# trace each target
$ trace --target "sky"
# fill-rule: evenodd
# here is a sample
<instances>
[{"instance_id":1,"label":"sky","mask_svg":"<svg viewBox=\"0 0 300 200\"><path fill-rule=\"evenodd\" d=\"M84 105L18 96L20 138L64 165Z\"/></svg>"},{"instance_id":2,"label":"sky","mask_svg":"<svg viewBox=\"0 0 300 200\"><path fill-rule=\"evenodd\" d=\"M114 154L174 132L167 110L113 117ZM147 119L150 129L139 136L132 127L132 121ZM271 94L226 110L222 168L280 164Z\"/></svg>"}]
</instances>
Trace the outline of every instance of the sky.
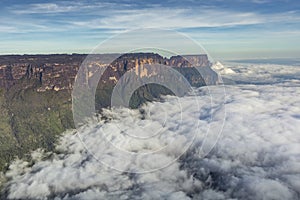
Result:
<instances>
[{"instance_id":1,"label":"sky","mask_svg":"<svg viewBox=\"0 0 300 200\"><path fill-rule=\"evenodd\" d=\"M0 54L35 54L58 53L88 53L100 43L113 36L128 30L140 28L158 28L174 30L185 34L201 44L211 56L217 59L270 58L299 58L300 48L300 4L298 0L210 0L212 1L194 0L177 1L173 0L161 1L154 0L150 1L142 0L138 1L120 0L104 1L88 0L63 1L47 0L26 0L22 1L12 0L2 0L0 10ZM118 52L117 46L110 51Z\"/></svg>"}]
</instances>

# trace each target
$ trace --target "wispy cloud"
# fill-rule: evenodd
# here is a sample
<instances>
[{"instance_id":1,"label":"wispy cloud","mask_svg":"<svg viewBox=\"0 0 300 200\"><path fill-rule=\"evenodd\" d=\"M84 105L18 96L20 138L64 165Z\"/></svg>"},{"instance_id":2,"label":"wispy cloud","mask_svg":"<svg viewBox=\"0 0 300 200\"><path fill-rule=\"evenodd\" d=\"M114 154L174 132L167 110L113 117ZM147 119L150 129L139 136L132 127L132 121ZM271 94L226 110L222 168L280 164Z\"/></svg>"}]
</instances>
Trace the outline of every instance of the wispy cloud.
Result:
<instances>
[{"instance_id":1,"label":"wispy cloud","mask_svg":"<svg viewBox=\"0 0 300 200\"><path fill-rule=\"evenodd\" d=\"M128 29L137 28L168 28L177 29L182 28L225 27L229 27L247 25L254 25L258 24L282 22L293 23L300 22L300 18L298 14L294 12L289 12L273 14L261 14L253 12L243 12L214 9L197 9L167 8L156 8L139 9L131 9L119 11L114 10L106 13L100 18L96 18L84 20L77 19L67 22L75 26L79 26L91 29L96 28L109 28L113 29L118 28Z\"/></svg>"},{"instance_id":2,"label":"wispy cloud","mask_svg":"<svg viewBox=\"0 0 300 200\"><path fill-rule=\"evenodd\" d=\"M76 26L80 26L88 28L124 28L128 29L135 28L176 28L207 27L217 27L228 26L245 25L263 23L264 19L254 13L246 13L232 12L216 10L198 10L196 13L195 10L185 9L173 9L151 8L146 9L141 9L139 10L135 9L119 11L113 11L104 17L88 20L76 20L69 22Z\"/></svg>"},{"instance_id":3,"label":"wispy cloud","mask_svg":"<svg viewBox=\"0 0 300 200\"><path fill-rule=\"evenodd\" d=\"M171 7L167 8L157 4L143 7L121 3L117 5L114 3L104 3L70 2L63 1L58 3L51 3L29 4L27 8L16 6L10 8L10 12L21 16L30 14L30 16L35 15L35 20L30 19L32 23L39 23L39 18L43 18L46 23L56 27L61 26L67 29L71 28L98 29L121 29L144 28L173 28L171 29L186 28L215 27L222 27L248 25L287 21L289 22L300 21L299 16L296 12L291 11L282 13L275 13L263 14L252 11L246 12L205 6L193 8L195 7L184 8L180 7ZM59 15L59 20L61 23L57 25L57 19L50 18L45 20L44 14ZM252 0L259 4L269 0ZM73 12L76 16L72 18L67 14Z\"/></svg>"},{"instance_id":4,"label":"wispy cloud","mask_svg":"<svg viewBox=\"0 0 300 200\"><path fill-rule=\"evenodd\" d=\"M268 0L251 0L252 3L261 4L269 3L272 1Z\"/></svg>"},{"instance_id":5,"label":"wispy cloud","mask_svg":"<svg viewBox=\"0 0 300 200\"><path fill-rule=\"evenodd\" d=\"M63 1L59 3L46 3L30 4L25 8L22 6L18 5L11 8L10 9L12 13L19 14L51 14L60 13L77 12L89 11L102 8L106 8L110 7L110 8L116 4L112 3L98 3L76 2L77 1L67 2Z\"/></svg>"},{"instance_id":6,"label":"wispy cloud","mask_svg":"<svg viewBox=\"0 0 300 200\"><path fill-rule=\"evenodd\" d=\"M299 15L292 11L281 13L275 13L263 14L253 11L248 12L204 6L198 7L189 7L185 8L181 7L171 7L167 8L157 4L143 7L138 7L133 4L130 5L121 3L117 5L114 3L104 3L70 2L61 1L63 2L56 3L29 4L27 8L16 6L12 7L10 11L18 15L25 15L30 14L37 15L37 18L44 14L59 14L60 20L64 26L68 27L73 26L82 27L90 29L99 28L124 29L152 27L165 28L182 28L205 27L216 27L233 26L259 24L277 21L287 21L291 22L295 21L299 21ZM72 20L68 15L69 12L73 12L77 15ZM252 0L257 3L263 3L269 0Z\"/></svg>"},{"instance_id":7,"label":"wispy cloud","mask_svg":"<svg viewBox=\"0 0 300 200\"><path fill-rule=\"evenodd\" d=\"M66 6L60 5L53 3L46 3L42 4L31 4L29 7L29 8L22 10L23 9L13 10L14 13L19 14L29 14L46 13L52 13L67 12L76 10L79 8L76 6L71 6L73 5Z\"/></svg>"},{"instance_id":8,"label":"wispy cloud","mask_svg":"<svg viewBox=\"0 0 300 200\"><path fill-rule=\"evenodd\" d=\"M13 26L1 25L0 26L0 33L13 33L19 31L19 29Z\"/></svg>"}]
</instances>

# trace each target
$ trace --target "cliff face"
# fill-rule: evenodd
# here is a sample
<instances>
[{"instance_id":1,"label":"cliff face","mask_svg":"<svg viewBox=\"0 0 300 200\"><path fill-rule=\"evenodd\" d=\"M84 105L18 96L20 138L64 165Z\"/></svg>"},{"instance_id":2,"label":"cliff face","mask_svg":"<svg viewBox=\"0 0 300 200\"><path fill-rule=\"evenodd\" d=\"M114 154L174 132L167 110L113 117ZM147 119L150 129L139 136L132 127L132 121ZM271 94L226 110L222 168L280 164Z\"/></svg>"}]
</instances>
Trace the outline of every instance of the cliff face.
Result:
<instances>
[{"instance_id":1,"label":"cliff face","mask_svg":"<svg viewBox=\"0 0 300 200\"><path fill-rule=\"evenodd\" d=\"M204 55L192 55L176 56L172 56L169 60L169 64L170 66L179 67L206 67L211 65L206 54L202 54Z\"/></svg>"},{"instance_id":2,"label":"cliff face","mask_svg":"<svg viewBox=\"0 0 300 200\"><path fill-rule=\"evenodd\" d=\"M184 68L189 67L203 67L210 66L210 63L208 59L207 55L195 55L173 56L169 58L164 58L158 54L150 53L135 53L131 54L127 54L123 55L118 58L113 62L112 62L110 66L114 69L117 69L117 71L126 71L132 69L138 68L138 66L142 66L147 64L149 65L156 64L160 64L172 67L180 67Z\"/></svg>"},{"instance_id":3,"label":"cliff face","mask_svg":"<svg viewBox=\"0 0 300 200\"><path fill-rule=\"evenodd\" d=\"M96 95L96 109L98 110L111 104L111 92L117 84L117 93L122 94L124 96L114 99L124 99L116 104L122 105L129 105L125 102L130 98L130 92L136 90L140 87L139 91L134 92L131 101L133 104L128 103L132 107L137 107L146 101L150 101L158 98L161 94L165 95L169 94L184 95L183 91L187 91L187 86L184 81L188 81L191 86L198 87L217 83L217 74L210 69L210 63L206 55L186 56L176 56L168 58L165 58L157 54L149 53L137 53L133 54L126 54L119 57L110 64L104 72L98 84ZM87 74L91 74L90 79L94 76L95 69L88 69ZM155 84L149 84L143 87L142 86L146 82L157 83ZM195 64L191 64L187 59L191 60ZM86 83L91 86L93 83ZM202 73L204 73L206 77L204 77Z\"/></svg>"},{"instance_id":4,"label":"cliff face","mask_svg":"<svg viewBox=\"0 0 300 200\"><path fill-rule=\"evenodd\" d=\"M39 81L40 85L37 89L37 91L42 92L48 90L57 90L71 89L76 75L79 68L86 55L76 54L70 55L37 55L29 56L31 55L17 56L0 56L0 88L8 89L18 82L21 78L31 79L35 79ZM164 58L158 54L150 53L134 53L123 55L114 60L112 63L104 63L108 67L103 76L103 80L110 83L116 83L125 72L131 70L135 70L138 76L149 76L151 71L147 70L144 65L160 64L172 67L184 68L189 67L206 67L210 65L207 55L200 55L174 56L170 58ZM24 85L25 89L29 85Z\"/></svg>"},{"instance_id":5,"label":"cliff face","mask_svg":"<svg viewBox=\"0 0 300 200\"><path fill-rule=\"evenodd\" d=\"M38 80L41 84L37 89L37 91L43 91L55 89L55 90L64 89L69 89L74 80L80 65L86 56L86 55L75 54L71 55L34 55L12 56L0 56L0 87L6 89L10 89L13 85L17 84L18 80L23 79L34 79ZM24 85L24 88L28 87L28 85Z\"/></svg>"},{"instance_id":6,"label":"cliff face","mask_svg":"<svg viewBox=\"0 0 300 200\"><path fill-rule=\"evenodd\" d=\"M193 70L187 69L194 67L203 68L210 67L210 63L206 55L199 55L177 56L173 56L169 58L164 58L158 54L150 53L136 53L132 54L126 54L119 57L112 62L108 67L104 73L102 77L102 83L111 84L115 84L126 72L131 71L135 72L135 75L140 78L145 77L149 77L155 75L167 76L166 72L162 68L158 67L159 65L168 66L178 71L194 86L201 86L205 85L204 80L197 70Z\"/></svg>"}]
</instances>

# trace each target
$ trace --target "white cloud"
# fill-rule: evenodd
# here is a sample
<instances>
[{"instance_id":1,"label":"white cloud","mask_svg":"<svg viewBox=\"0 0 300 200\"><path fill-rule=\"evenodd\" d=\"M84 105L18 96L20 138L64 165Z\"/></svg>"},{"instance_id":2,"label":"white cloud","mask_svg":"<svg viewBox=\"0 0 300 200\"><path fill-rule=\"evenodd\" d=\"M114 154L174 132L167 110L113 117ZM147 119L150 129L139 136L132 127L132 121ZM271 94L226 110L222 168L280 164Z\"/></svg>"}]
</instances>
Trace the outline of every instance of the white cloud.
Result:
<instances>
[{"instance_id":1,"label":"white cloud","mask_svg":"<svg viewBox=\"0 0 300 200\"><path fill-rule=\"evenodd\" d=\"M245 64L229 63L224 65L224 69L229 69L234 71L234 73L226 73L226 71L222 70L219 72L225 72L224 75L228 78L241 82L246 83L261 84L265 84L266 82L270 84L284 84L285 82L290 83L291 81L296 84L299 83L300 77L300 70L298 66L294 66L286 67L284 65L268 64Z\"/></svg>"},{"instance_id":2,"label":"white cloud","mask_svg":"<svg viewBox=\"0 0 300 200\"><path fill-rule=\"evenodd\" d=\"M263 4L272 2L269 0L251 0L251 2L258 4Z\"/></svg>"},{"instance_id":3,"label":"white cloud","mask_svg":"<svg viewBox=\"0 0 300 200\"><path fill-rule=\"evenodd\" d=\"M10 9L12 13L19 14L49 14L62 13L77 12L81 12L98 9L110 7L114 6L116 4L110 3L86 3L78 1L78 2L74 1L70 2L62 1L59 3L45 3L29 4L24 10L24 5L20 6L15 6Z\"/></svg>"},{"instance_id":4,"label":"white cloud","mask_svg":"<svg viewBox=\"0 0 300 200\"><path fill-rule=\"evenodd\" d=\"M14 33L18 31L19 30L15 27L14 26L0 25L0 33Z\"/></svg>"},{"instance_id":5,"label":"white cloud","mask_svg":"<svg viewBox=\"0 0 300 200\"><path fill-rule=\"evenodd\" d=\"M103 18L95 19L84 21L75 21L71 22L76 26L80 26L88 28L122 28L126 29L139 28L183 28L206 27L215 27L230 26L245 25L263 23L264 19L260 16L254 13L248 13L225 11L210 9L202 9L200 8L196 10L191 9L171 8L155 8L140 9L136 10L137 9L124 10L120 11L114 10L109 13Z\"/></svg>"},{"instance_id":6,"label":"white cloud","mask_svg":"<svg viewBox=\"0 0 300 200\"><path fill-rule=\"evenodd\" d=\"M45 3L43 4L31 4L29 9L21 10L15 10L14 12L17 14L27 14L44 13L54 13L67 12L76 10L78 8L75 6L59 6L58 4L52 3Z\"/></svg>"}]
</instances>

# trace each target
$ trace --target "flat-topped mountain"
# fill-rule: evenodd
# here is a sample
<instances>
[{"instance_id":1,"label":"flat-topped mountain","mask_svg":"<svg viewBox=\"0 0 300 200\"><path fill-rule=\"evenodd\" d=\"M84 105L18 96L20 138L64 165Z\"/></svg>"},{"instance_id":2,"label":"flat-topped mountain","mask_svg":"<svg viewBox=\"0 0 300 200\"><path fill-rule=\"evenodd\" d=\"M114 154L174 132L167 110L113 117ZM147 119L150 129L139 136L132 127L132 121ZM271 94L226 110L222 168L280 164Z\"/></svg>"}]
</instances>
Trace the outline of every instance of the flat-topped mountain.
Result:
<instances>
[{"instance_id":1,"label":"flat-topped mountain","mask_svg":"<svg viewBox=\"0 0 300 200\"><path fill-rule=\"evenodd\" d=\"M87 55L81 54L57 54L53 55L18 55L0 56L0 87L7 89L16 84L18 80L22 78L31 79L35 79L39 81L40 85L37 89L37 91L55 90L71 89L78 70L81 64ZM105 63L101 66L109 66L104 75L104 79L117 81L123 73L121 73L132 69L141 70L142 66L146 64L161 64L173 67L183 68L190 67L206 67L210 65L207 55L200 55L174 56L167 58L163 57L158 54L150 53L131 53L118 56L115 54L99 55L99 58L102 62L101 57L110 56L118 57L111 63Z\"/></svg>"},{"instance_id":2,"label":"flat-topped mountain","mask_svg":"<svg viewBox=\"0 0 300 200\"><path fill-rule=\"evenodd\" d=\"M0 56L0 87L3 88L8 89L17 83L19 79L23 78L30 79L36 79L41 82L41 86L37 89L40 91L44 91L50 89L54 89L55 86L65 89L69 87L77 72L81 63L87 55L79 54L74 54L70 55L66 54L55 54L53 55L6 55Z\"/></svg>"},{"instance_id":3,"label":"flat-topped mountain","mask_svg":"<svg viewBox=\"0 0 300 200\"><path fill-rule=\"evenodd\" d=\"M188 82L193 86L198 87L210 84L216 84L218 80L218 76L210 67L210 63L206 55L199 55L177 56L166 58L154 53L131 53L122 55L112 54L94 55L74 54L70 55L66 54L44 55L18 55L0 56L0 105L1 109L0 116L0 171L5 169L8 163L17 156L23 157L32 150L39 148L53 149L56 137L68 128L74 128L72 109L72 99L71 95L75 78L82 63L84 63L86 58L92 57L89 61L92 67L87 69L87 77L93 78L95 70L106 68L99 82L96 92L95 101L97 110L110 105L112 91L122 76L128 72L133 72L136 77L149 77L155 75L165 76L164 71L159 68L155 71L151 69L151 65L163 65L174 69L185 77ZM160 97L161 94L174 94L169 89L158 85L147 85L137 89L131 99L131 106L135 108L146 101L151 101ZM123 83L123 87L132 87L137 81L134 77L129 81ZM172 76L170 77L166 76L166 82L176 83L177 78Z\"/></svg>"}]
</instances>

